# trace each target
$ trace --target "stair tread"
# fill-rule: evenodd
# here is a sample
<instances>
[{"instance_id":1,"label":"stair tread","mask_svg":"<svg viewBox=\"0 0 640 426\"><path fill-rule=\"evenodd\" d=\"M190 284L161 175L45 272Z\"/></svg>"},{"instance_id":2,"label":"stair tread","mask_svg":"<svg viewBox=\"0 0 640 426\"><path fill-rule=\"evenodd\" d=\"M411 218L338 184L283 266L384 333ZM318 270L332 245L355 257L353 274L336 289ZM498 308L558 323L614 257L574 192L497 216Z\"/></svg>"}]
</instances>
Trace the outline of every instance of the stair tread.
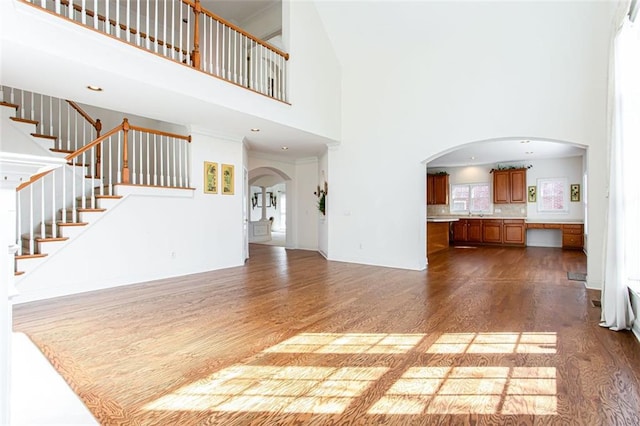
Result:
<instances>
[{"instance_id":1,"label":"stair tread","mask_svg":"<svg viewBox=\"0 0 640 426\"><path fill-rule=\"evenodd\" d=\"M85 163L77 162L74 163L70 161L66 163L71 166L76 166L83 167L90 166L90 164L89 163Z\"/></svg>"},{"instance_id":2,"label":"stair tread","mask_svg":"<svg viewBox=\"0 0 640 426\"><path fill-rule=\"evenodd\" d=\"M22 271L15 271L14 274L15 276L19 276L24 274L26 272Z\"/></svg>"},{"instance_id":3,"label":"stair tread","mask_svg":"<svg viewBox=\"0 0 640 426\"><path fill-rule=\"evenodd\" d=\"M38 242L48 242L65 241L69 239L68 237L48 237L44 238L36 238L35 241Z\"/></svg>"},{"instance_id":4,"label":"stair tread","mask_svg":"<svg viewBox=\"0 0 640 426\"><path fill-rule=\"evenodd\" d=\"M31 136L41 138L49 139L53 140L57 140L57 137L55 136L41 134L35 133L31 133Z\"/></svg>"},{"instance_id":5,"label":"stair tread","mask_svg":"<svg viewBox=\"0 0 640 426\"><path fill-rule=\"evenodd\" d=\"M123 198L123 196L117 195L96 195L95 198L113 199L119 199Z\"/></svg>"},{"instance_id":6,"label":"stair tread","mask_svg":"<svg viewBox=\"0 0 640 426\"><path fill-rule=\"evenodd\" d=\"M56 222L57 226L85 226L89 224L85 222Z\"/></svg>"},{"instance_id":7,"label":"stair tread","mask_svg":"<svg viewBox=\"0 0 640 426\"><path fill-rule=\"evenodd\" d=\"M81 212L103 212L107 210L106 208L77 208L76 211Z\"/></svg>"},{"instance_id":8,"label":"stair tread","mask_svg":"<svg viewBox=\"0 0 640 426\"><path fill-rule=\"evenodd\" d=\"M47 254L30 254L28 255L15 255L15 259L18 260L23 259L27 259L40 258L48 256Z\"/></svg>"},{"instance_id":9,"label":"stair tread","mask_svg":"<svg viewBox=\"0 0 640 426\"><path fill-rule=\"evenodd\" d=\"M50 151L58 153L63 153L70 154L74 152L74 151L65 150L61 149L54 148L50 148Z\"/></svg>"},{"instance_id":10,"label":"stair tread","mask_svg":"<svg viewBox=\"0 0 640 426\"><path fill-rule=\"evenodd\" d=\"M39 121L16 117L10 117L10 119L14 121L19 122L27 123L36 125L40 122Z\"/></svg>"},{"instance_id":11,"label":"stair tread","mask_svg":"<svg viewBox=\"0 0 640 426\"><path fill-rule=\"evenodd\" d=\"M13 108L17 110L19 106L19 105L7 102L1 101L0 104L0 106L4 106Z\"/></svg>"}]
</instances>

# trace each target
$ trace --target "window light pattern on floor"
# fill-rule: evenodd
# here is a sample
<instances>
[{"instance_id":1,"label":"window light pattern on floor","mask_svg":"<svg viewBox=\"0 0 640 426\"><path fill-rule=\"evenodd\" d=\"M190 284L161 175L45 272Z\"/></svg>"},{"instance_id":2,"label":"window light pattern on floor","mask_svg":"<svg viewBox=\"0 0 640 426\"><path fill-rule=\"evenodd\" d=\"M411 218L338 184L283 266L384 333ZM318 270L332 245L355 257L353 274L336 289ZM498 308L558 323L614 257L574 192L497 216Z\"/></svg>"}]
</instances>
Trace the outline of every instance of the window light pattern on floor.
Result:
<instances>
[{"instance_id":1,"label":"window light pattern on floor","mask_svg":"<svg viewBox=\"0 0 640 426\"><path fill-rule=\"evenodd\" d=\"M148 404L144 408L150 410L341 414L371 386L391 369L377 364L373 355L368 366L346 366L342 367L290 365L233 365L181 388ZM406 368L381 398L372 402L367 414L402 415L457 414L552 415L557 414L556 367L448 366L414 366ZM271 355L296 353L320 355L325 354L383 355L403 358L427 338L426 334L363 333L302 333L262 351ZM425 351L430 354L441 354L453 358L462 354L523 354L552 354L556 353L557 333L514 332L510 333L444 333Z\"/></svg>"},{"instance_id":2,"label":"window light pattern on floor","mask_svg":"<svg viewBox=\"0 0 640 426\"><path fill-rule=\"evenodd\" d=\"M546 354L556 354L557 336L555 332L524 332L522 333L447 333L443 334L427 349L427 353L448 354L477 353L495 353L504 354L513 353Z\"/></svg>"},{"instance_id":3,"label":"window light pattern on floor","mask_svg":"<svg viewBox=\"0 0 640 426\"><path fill-rule=\"evenodd\" d=\"M333 414L342 413L353 400L359 396L389 369L384 367L342 367L338 368L303 366L261 366L235 365L189 385L146 405L144 409L157 410L177 410L243 412L268 412Z\"/></svg>"},{"instance_id":4,"label":"window light pattern on floor","mask_svg":"<svg viewBox=\"0 0 640 426\"><path fill-rule=\"evenodd\" d=\"M510 414L553 415L557 413L556 378L556 369L552 367L487 367L411 367L391 387L384 396L370 408L368 414L392 414L409 415L432 414Z\"/></svg>"},{"instance_id":5,"label":"window light pattern on floor","mask_svg":"<svg viewBox=\"0 0 640 426\"><path fill-rule=\"evenodd\" d=\"M426 334L365 333L302 333L266 350L265 352L274 353L306 353L329 354L400 354L407 353L424 338Z\"/></svg>"}]
</instances>

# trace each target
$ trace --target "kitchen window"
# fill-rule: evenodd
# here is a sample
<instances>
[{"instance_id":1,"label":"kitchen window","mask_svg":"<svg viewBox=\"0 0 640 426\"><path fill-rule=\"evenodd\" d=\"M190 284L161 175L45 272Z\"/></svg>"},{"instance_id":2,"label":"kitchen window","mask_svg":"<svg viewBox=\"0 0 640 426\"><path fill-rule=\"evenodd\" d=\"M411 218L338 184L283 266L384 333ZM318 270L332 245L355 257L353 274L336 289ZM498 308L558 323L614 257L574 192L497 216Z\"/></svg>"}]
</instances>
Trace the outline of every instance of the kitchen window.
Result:
<instances>
[{"instance_id":1,"label":"kitchen window","mask_svg":"<svg viewBox=\"0 0 640 426\"><path fill-rule=\"evenodd\" d=\"M451 185L451 213L490 213L491 208L490 195L490 188L489 183L479 183L475 184L455 184Z\"/></svg>"}]
</instances>

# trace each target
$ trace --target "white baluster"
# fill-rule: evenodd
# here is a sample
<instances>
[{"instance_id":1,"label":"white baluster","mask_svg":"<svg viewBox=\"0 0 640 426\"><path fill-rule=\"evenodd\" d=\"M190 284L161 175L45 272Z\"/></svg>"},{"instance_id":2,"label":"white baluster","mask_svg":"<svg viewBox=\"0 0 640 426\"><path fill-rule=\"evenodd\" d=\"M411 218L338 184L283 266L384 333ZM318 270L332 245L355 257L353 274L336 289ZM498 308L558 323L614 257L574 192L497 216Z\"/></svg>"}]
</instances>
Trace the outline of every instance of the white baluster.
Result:
<instances>
[{"instance_id":1,"label":"white baluster","mask_svg":"<svg viewBox=\"0 0 640 426\"><path fill-rule=\"evenodd\" d=\"M173 147L173 186L176 187L177 185L177 148L176 139L172 137Z\"/></svg>"},{"instance_id":2,"label":"white baluster","mask_svg":"<svg viewBox=\"0 0 640 426\"><path fill-rule=\"evenodd\" d=\"M75 222L77 215L77 207L75 202L77 195L77 176L75 172L76 168L76 158L74 157L71 162L72 180L72 187L71 198L73 201L71 207L72 217L71 222Z\"/></svg>"},{"instance_id":3,"label":"white baluster","mask_svg":"<svg viewBox=\"0 0 640 426\"><path fill-rule=\"evenodd\" d=\"M83 25L86 25L86 0L82 0L81 5L81 21Z\"/></svg>"},{"instance_id":4,"label":"white baluster","mask_svg":"<svg viewBox=\"0 0 640 426\"><path fill-rule=\"evenodd\" d=\"M119 0L116 0L116 7L115 11L116 15L116 20L115 18L116 24L115 29L117 38L121 38L121 32L120 21L121 23L120 14L120 9ZM127 42L130 42L129 20L130 6L130 0L126 0L126 24L125 37Z\"/></svg>"},{"instance_id":5,"label":"white baluster","mask_svg":"<svg viewBox=\"0 0 640 426\"><path fill-rule=\"evenodd\" d=\"M70 107L68 103L66 103L67 117L66 124L67 122L67 144L66 149L70 151L71 149L71 144L70 137L71 133L70 124L71 120L70 113Z\"/></svg>"},{"instance_id":6,"label":"white baluster","mask_svg":"<svg viewBox=\"0 0 640 426\"><path fill-rule=\"evenodd\" d=\"M192 64L191 63L191 46L193 45L190 40L190 32L191 24L190 19L191 17L190 8L187 4L186 9L186 38L185 42L186 46L187 56L186 60L188 65Z\"/></svg>"},{"instance_id":7,"label":"white baluster","mask_svg":"<svg viewBox=\"0 0 640 426\"><path fill-rule=\"evenodd\" d=\"M180 62L182 62L183 58L183 42L182 44L183 38L183 10L182 3L180 3L179 12L180 12L179 19L180 17L179 38L179 52L178 57Z\"/></svg>"},{"instance_id":8,"label":"white baluster","mask_svg":"<svg viewBox=\"0 0 640 426\"><path fill-rule=\"evenodd\" d=\"M127 41L131 43L131 0L127 0L127 28L125 31L125 33L127 37Z\"/></svg>"},{"instance_id":9,"label":"white baluster","mask_svg":"<svg viewBox=\"0 0 640 426\"><path fill-rule=\"evenodd\" d=\"M175 14L175 7L176 1L174 0L171 4L171 20L172 24L171 37L171 51L170 49L172 59L175 59L175 35L176 31L180 29L180 24L176 25Z\"/></svg>"},{"instance_id":10,"label":"white baluster","mask_svg":"<svg viewBox=\"0 0 640 426\"><path fill-rule=\"evenodd\" d=\"M46 204L45 203L45 187L46 175L40 179L40 186L41 192L40 190L41 195L40 204L40 216L41 220L40 225L40 238L45 238L46 234L45 223L46 212L45 211ZM53 219L55 220L55 215Z\"/></svg>"},{"instance_id":11,"label":"white baluster","mask_svg":"<svg viewBox=\"0 0 640 426\"><path fill-rule=\"evenodd\" d=\"M158 135L154 134L153 141L154 159L153 163L154 167L154 174L153 185L157 185L157 173L158 169L157 154L157 136Z\"/></svg>"},{"instance_id":12,"label":"white baluster","mask_svg":"<svg viewBox=\"0 0 640 426\"><path fill-rule=\"evenodd\" d=\"M185 187L190 187L190 179L189 181L190 173L190 143L185 141Z\"/></svg>"},{"instance_id":13,"label":"white baluster","mask_svg":"<svg viewBox=\"0 0 640 426\"><path fill-rule=\"evenodd\" d=\"M150 136L147 132L146 143L146 181L147 185L151 185L150 174L150 157L149 136Z\"/></svg>"},{"instance_id":14,"label":"white baluster","mask_svg":"<svg viewBox=\"0 0 640 426\"><path fill-rule=\"evenodd\" d=\"M68 18L75 20L75 13L74 4L74 0L69 0L68 13Z\"/></svg>"},{"instance_id":15,"label":"white baluster","mask_svg":"<svg viewBox=\"0 0 640 426\"><path fill-rule=\"evenodd\" d=\"M66 224L67 211L67 207L66 209L67 201L66 203L67 198L66 195L67 191L66 178L66 166L61 167L62 177L62 201L63 199L62 206L62 218L61 222ZM57 237L57 233L52 236Z\"/></svg>"},{"instance_id":16,"label":"white baluster","mask_svg":"<svg viewBox=\"0 0 640 426\"><path fill-rule=\"evenodd\" d=\"M202 41L201 58L201 66L203 71L207 72L208 66L208 55L207 46L208 48L207 39L207 17L205 14L201 14L202 20L202 29L203 37Z\"/></svg>"},{"instance_id":17,"label":"white baluster","mask_svg":"<svg viewBox=\"0 0 640 426\"><path fill-rule=\"evenodd\" d=\"M221 75L220 68L220 55L221 51L220 44L220 22L216 20L215 23L216 30L215 41L216 46L215 71L215 75L219 76Z\"/></svg>"},{"instance_id":18,"label":"white baluster","mask_svg":"<svg viewBox=\"0 0 640 426\"><path fill-rule=\"evenodd\" d=\"M99 17L98 3L97 0L94 0L94 4L93 7L94 11L93 22L94 29L98 29Z\"/></svg>"},{"instance_id":19,"label":"white baluster","mask_svg":"<svg viewBox=\"0 0 640 426\"><path fill-rule=\"evenodd\" d=\"M139 184L144 184L143 173L144 169L143 168L143 138L142 140L143 135L142 132L139 132L139 172L138 170L139 178ZM147 136L148 138L148 133Z\"/></svg>"},{"instance_id":20,"label":"white baluster","mask_svg":"<svg viewBox=\"0 0 640 426\"><path fill-rule=\"evenodd\" d=\"M122 155L121 138L121 134L119 131L118 135L117 152L117 163L116 176L117 182L115 183L121 183L122 181L121 171L122 169L121 165Z\"/></svg>"},{"instance_id":21,"label":"white baluster","mask_svg":"<svg viewBox=\"0 0 640 426\"><path fill-rule=\"evenodd\" d=\"M163 170L164 168L163 155L162 136L160 136L160 142L159 140L160 150L160 186L164 186L164 174Z\"/></svg>"},{"instance_id":22,"label":"white baluster","mask_svg":"<svg viewBox=\"0 0 640 426\"><path fill-rule=\"evenodd\" d=\"M140 36L141 32L140 23L140 10L141 8L140 4L140 0L137 0L136 17L136 45L140 47L141 41Z\"/></svg>"},{"instance_id":23,"label":"white baluster","mask_svg":"<svg viewBox=\"0 0 640 426\"><path fill-rule=\"evenodd\" d=\"M56 191L55 174L57 173L57 169L51 172L51 181L52 185L51 192L51 208L52 226L51 237L57 237L57 233L56 229L57 225L56 220L57 216L56 207ZM64 199L63 202L64 205Z\"/></svg>"},{"instance_id":24,"label":"white baluster","mask_svg":"<svg viewBox=\"0 0 640 426\"><path fill-rule=\"evenodd\" d=\"M132 184L136 184L137 177L135 171L136 162L136 158L135 139L136 131L130 131L130 136L131 134L130 141L132 155L130 163L132 169L130 175L132 179Z\"/></svg>"},{"instance_id":25,"label":"white baluster","mask_svg":"<svg viewBox=\"0 0 640 426\"><path fill-rule=\"evenodd\" d=\"M25 106L24 91L21 90L20 92L20 96L21 102L20 101L21 107L21 111L20 118L25 118Z\"/></svg>"},{"instance_id":26,"label":"white baluster","mask_svg":"<svg viewBox=\"0 0 640 426\"><path fill-rule=\"evenodd\" d=\"M96 203L95 195L96 181L96 172L95 174L96 166L96 152L95 154L96 149L94 145L94 147L90 149L90 174L91 180L90 195L91 203L90 207L93 209L97 208Z\"/></svg>"},{"instance_id":27,"label":"white baluster","mask_svg":"<svg viewBox=\"0 0 640 426\"><path fill-rule=\"evenodd\" d=\"M182 186L182 144L181 146L182 140L176 138L176 142L178 142L178 178L179 186Z\"/></svg>"},{"instance_id":28,"label":"white baluster","mask_svg":"<svg viewBox=\"0 0 640 426\"><path fill-rule=\"evenodd\" d=\"M158 51L158 22L159 18L158 13L158 3L156 0L155 5L155 9L154 30L154 35L155 39L154 46L155 47L154 52L157 53Z\"/></svg>"},{"instance_id":29,"label":"white baluster","mask_svg":"<svg viewBox=\"0 0 640 426\"><path fill-rule=\"evenodd\" d=\"M18 249L17 255L23 255L22 234L23 231L22 226L22 191L16 191L16 220L17 218L16 225L17 225L16 234Z\"/></svg>"},{"instance_id":30,"label":"white baluster","mask_svg":"<svg viewBox=\"0 0 640 426\"><path fill-rule=\"evenodd\" d=\"M33 245L34 241L34 219L33 214L34 210L33 189L34 185L33 184L28 187L29 189L29 219L30 217L29 224L29 254L34 254L34 249Z\"/></svg>"},{"instance_id":31,"label":"white baluster","mask_svg":"<svg viewBox=\"0 0 640 426\"><path fill-rule=\"evenodd\" d=\"M163 43L164 41L163 48L163 55L168 57L167 52L167 24L168 26L167 19L167 1L163 2Z\"/></svg>"},{"instance_id":32,"label":"white baluster","mask_svg":"<svg viewBox=\"0 0 640 426\"><path fill-rule=\"evenodd\" d=\"M61 14L61 2L60 0L56 0L55 3L55 13L59 15ZM42 0L42 7L45 7L45 0Z\"/></svg>"},{"instance_id":33,"label":"white baluster","mask_svg":"<svg viewBox=\"0 0 640 426\"><path fill-rule=\"evenodd\" d=\"M147 36L146 37L146 49L150 50L150 40L151 36L150 27L150 5L149 0L147 0L146 3L146 21L145 28Z\"/></svg>"},{"instance_id":34,"label":"white baluster","mask_svg":"<svg viewBox=\"0 0 640 426\"><path fill-rule=\"evenodd\" d=\"M226 45L225 41L226 39L225 34L225 30L226 26L223 24L221 24L221 39L220 43L221 51L221 56L220 65L221 71L219 75L220 77L225 78L226 78L226 63L225 59Z\"/></svg>"}]
</instances>

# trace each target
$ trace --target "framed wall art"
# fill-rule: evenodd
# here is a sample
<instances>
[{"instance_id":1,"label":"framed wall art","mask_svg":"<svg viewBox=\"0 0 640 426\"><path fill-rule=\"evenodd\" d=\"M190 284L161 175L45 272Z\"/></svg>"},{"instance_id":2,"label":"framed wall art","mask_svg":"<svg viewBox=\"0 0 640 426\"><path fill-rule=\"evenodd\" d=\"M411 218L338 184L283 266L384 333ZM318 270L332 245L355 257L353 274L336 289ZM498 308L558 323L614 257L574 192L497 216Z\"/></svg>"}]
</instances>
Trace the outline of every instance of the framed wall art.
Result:
<instances>
[{"instance_id":1,"label":"framed wall art","mask_svg":"<svg viewBox=\"0 0 640 426\"><path fill-rule=\"evenodd\" d=\"M570 198L571 202L579 202L580 200L580 184L571 184L570 187Z\"/></svg>"},{"instance_id":2,"label":"framed wall art","mask_svg":"<svg viewBox=\"0 0 640 426\"><path fill-rule=\"evenodd\" d=\"M528 189L528 202L532 202L530 203L536 202L537 190L536 186L529 186Z\"/></svg>"},{"instance_id":3,"label":"framed wall art","mask_svg":"<svg viewBox=\"0 0 640 426\"><path fill-rule=\"evenodd\" d=\"M234 166L227 164L221 164L222 178L222 195L234 195Z\"/></svg>"},{"instance_id":4,"label":"framed wall art","mask_svg":"<svg viewBox=\"0 0 640 426\"><path fill-rule=\"evenodd\" d=\"M218 163L204 161L204 193L211 194L218 194Z\"/></svg>"}]
</instances>

